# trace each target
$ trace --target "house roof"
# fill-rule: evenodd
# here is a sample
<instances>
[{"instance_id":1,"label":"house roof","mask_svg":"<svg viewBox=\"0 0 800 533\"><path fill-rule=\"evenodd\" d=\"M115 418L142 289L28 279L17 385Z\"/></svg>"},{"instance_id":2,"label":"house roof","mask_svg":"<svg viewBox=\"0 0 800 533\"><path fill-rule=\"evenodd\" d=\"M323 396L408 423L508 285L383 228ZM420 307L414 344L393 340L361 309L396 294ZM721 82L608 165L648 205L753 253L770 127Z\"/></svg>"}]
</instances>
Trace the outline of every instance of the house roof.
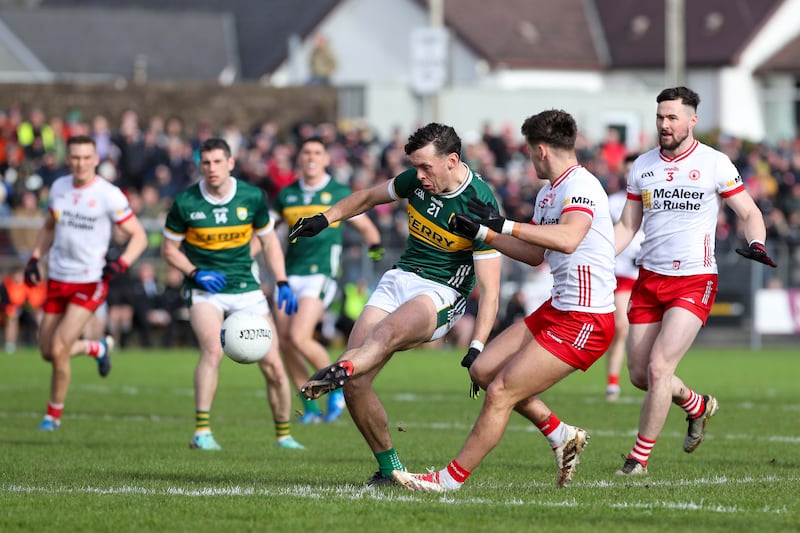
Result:
<instances>
[{"instance_id":1,"label":"house roof","mask_svg":"<svg viewBox=\"0 0 800 533\"><path fill-rule=\"evenodd\" d=\"M256 79L276 69L287 58L289 36L294 33L302 37L307 37L341 0L112 0L41 0L44 6L102 6L109 10L132 6L169 12L185 13L189 10L232 14L234 18L242 76L246 79Z\"/></svg>"},{"instance_id":2,"label":"house roof","mask_svg":"<svg viewBox=\"0 0 800 533\"><path fill-rule=\"evenodd\" d=\"M494 66L504 66L514 68L570 68L595 69L604 67L602 47L598 47L590 23L591 12L584 7L584 0L493 0L490 4L483 0L459 0L444 2L446 23L471 48ZM423 5L427 5L426 0L419 0Z\"/></svg>"},{"instance_id":3,"label":"house roof","mask_svg":"<svg viewBox=\"0 0 800 533\"><path fill-rule=\"evenodd\" d=\"M728 65L736 63L738 55L749 42L757 31L783 0L702 0L704 1L685 1L686 37L686 64L694 67ZM650 67L662 67L665 59L665 0L594 0L607 40L612 63L615 68Z\"/></svg>"},{"instance_id":4,"label":"house roof","mask_svg":"<svg viewBox=\"0 0 800 533\"><path fill-rule=\"evenodd\" d=\"M224 13L208 13L188 12L168 14L133 8L111 10L92 7L44 7L35 9L0 8L0 18L6 27L45 68L56 74L108 74L131 78L137 58L146 57L147 78L162 80L201 79L216 79L226 65L238 63L238 54L231 44L235 42L231 17Z\"/></svg>"},{"instance_id":5,"label":"house roof","mask_svg":"<svg viewBox=\"0 0 800 533\"><path fill-rule=\"evenodd\" d=\"M783 73L795 75L800 75L800 36L789 42L766 61L757 69L757 73Z\"/></svg>"},{"instance_id":6,"label":"house roof","mask_svg":"<svg viewBox=\"0 0 800 533\"><path fill-rule=\"evenodd\" d=\"M532 68L594 69L609 68L663 68L665 60L665 0L491 0L444 0L446 23L458 38L494 68ZM179 13L181 18L200 11L208 13L229 13L234 21L242 78L256 79L275 70L287 59L290 35L295 34L303 38L311 34L335 7L347 0L41 0L41 6L95 6L113 14L123 7L153 10L167 14ZM784 0L685 0L686 22L686 58L688 67L714 67L736 64L738 56ZM148 30L129 23L124 30L137 34ZM427 9L429 0L413 0L423 9ZM390 25L390 19L381 22Z\"/></svg>"}]
</instances>

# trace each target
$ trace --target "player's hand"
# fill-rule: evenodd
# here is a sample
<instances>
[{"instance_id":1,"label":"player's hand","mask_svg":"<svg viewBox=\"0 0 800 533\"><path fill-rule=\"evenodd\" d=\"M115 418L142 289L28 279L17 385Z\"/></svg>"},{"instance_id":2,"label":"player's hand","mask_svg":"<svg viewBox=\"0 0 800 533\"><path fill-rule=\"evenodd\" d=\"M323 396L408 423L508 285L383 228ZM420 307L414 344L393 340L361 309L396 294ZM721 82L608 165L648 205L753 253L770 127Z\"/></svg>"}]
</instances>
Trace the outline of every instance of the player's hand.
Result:
<instances>
[{"instance_id":1,"label":"player's hand","mask_svg":"<svg viewBox=\"0 0 800 533\"><path fill-rule=\"evenodd\" d=\"M481 226L477 220L465 214L457 213L451 217L448 223L448 228L453 232L457 234L462 235L471 239L475 239L479 231Z\"/></svg>"},{"instance_id":2,"label":"player's hand","mask_svg":"<svg viewBox=\"0 0 800 533\"><path fill-rule=\"evenodd\" d=\"M311 237L316 235L329 226L329 222L321 212L311 217L302 217L292 227L288 235L288 239L290 243L295 241L299 237Z\"/></svg>"},{"instance_id":3,"label":"player's hand","mask_svg":"<svg viewBox=\"0 0 800 533\"><path fill-rule=\"evenodd\" d=\"M278 307L283 310L288 315L294 314L297 310L298 306L298 302L295 295L292 290L287 281L277 281L278 291Z\"/></svg>"},{"instance_id":4,"label":"player's hand","mask_svg":"<svg viewBox=\"0 0 800 533\"><path fill-rule=\"evenodd\" d=\"M469 369L475 360L480 354L481 352L478 348L470 347L461 362L461 365L469 370ZM476 399L480 396L480 386L472 380L470 384L469 394L471 398Z\"/></svg>"},{"instance_id":5,"label":"player's hand","mask_svg":"<svg viewBox=\"0 0 800 533\"><path fill-rule=\"evenodd\" d=\"M765 245L757 242L754 242L750 244L748 249L735 249L736 252L744 257L770 266L774 268L778 266L776 264L767 254Z\"/></svg>"},{"instance_id":6,"label":"player's hand","mask_svg":"<svg viewBox=\"0 0 800 533\"><path fill-rule=\"evenodd\" d=\"M24 271L24 277L25 285L31 288L36 287L41 280L41 275L38 266L38 258L34 257L30 257L26 264Z\"/></svg>"},{"instance_id":7,"label":"player's hand","mask_svg":"<svg viewBox=\"0 0 800 533\"><path fill-rule=\"evenodd\" d=\"M480 224L484 225L498 233L510 233L510 230L504 232L504 226L507 222L505 218L501 216L497 208L474 197L469 200L468 205L470 212L477 216Z\"/></svg>"},{"instance_id":8,"label":"player's hand","mask_svg":"<svg viewBox=\"0 0 800 533\"><path fill-rule=\"evenodd\" d=\"M368 254L369 258L374 262L378 262L382 260L385 254L385 250L381 244L374 244L369 247Z\"/></svg>"},{"instance_id":9,"label":"player's hand","mask_svg":"<svg viewBox=\"0 0 800 533\"><path fill-rule=\"evenodd\" d=\"M227 284L225 275L216 271L195 269L190 275L190 278L201 288L213 295L220 291Z\"/></svg>"},{"instance_id":10,"label":"player's hand","mask_svg":"<svg viewBox=\"0 0 800 533\"><path fill-rule=\"evenodd\" d=\"M111 281L118 276L125 273L128 269L128 265L125 261L120 258L118 258L107 262L103 269L102 279L107 282Z\"/></svg>"}]
</instances>

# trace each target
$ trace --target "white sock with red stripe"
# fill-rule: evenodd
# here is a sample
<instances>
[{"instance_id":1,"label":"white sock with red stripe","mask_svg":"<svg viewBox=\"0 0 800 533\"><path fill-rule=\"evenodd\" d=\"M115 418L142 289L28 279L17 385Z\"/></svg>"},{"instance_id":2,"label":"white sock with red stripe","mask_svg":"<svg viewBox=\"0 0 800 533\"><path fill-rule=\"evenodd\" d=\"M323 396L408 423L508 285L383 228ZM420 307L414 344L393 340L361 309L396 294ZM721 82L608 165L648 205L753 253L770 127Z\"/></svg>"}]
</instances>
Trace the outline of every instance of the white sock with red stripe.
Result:
<instances>
[{"instance_id":1,"label":"white sock with red stripe","mask_svg":"<svg viewBox=\"0 0 800 533\"><path fill-rule=\"evenodd\" d=\"M86 340L86 353L90 356L96 358L105 356L105 344L100 342L99 340Z\"/></svg>"},{"instance_id":2,"label":"white sock with red stripe","mask_svg":"<svg viewBox=\"0 0 800 533\"><path fill-rule=\"evenodd\" d=\"M634 459L644 466L647 466L650 454L654 446L656 441L648 439L637 433L637 438L634 447L628 456L629 459Z\"/></svg>"},{"instance_id":3,"label":"white sock with red stripe","mask_svg":"<svg viewBox=\"0 0 800 533\"><path fill-rule=\"evenodd\" d=\"M690 389L690 394L688 399L678 405L684 410L691 419L697 418L702 415L705 409L705 404L703 396Z\"/></svg>"},{"instance_id":4,"label":"white sock with red stripe","mask_svg":"<svg viewBox=\"0 0 800 533\"><path fill-rule=\"evenodd\" d=\"M432 481L436 482L437 481L443 486L448 489L456 490L460 489L461 485L467 480L471 473L459 465L454 458L446 468L439 471L432 475Z\"/></svg>"},{"instance_id":5,"label":"white sock with red stripe","mask_svg":"<svg viewBox=\"0 0 800 533\"><path fill-rule=\"evenodd\" d=\"M536 424L537 427L547 439L552 449L555 448L561 444L565 437L565 433L566 427L555 414L551 412L548 418L541 422Z\"/></svg>"}]
</instances>

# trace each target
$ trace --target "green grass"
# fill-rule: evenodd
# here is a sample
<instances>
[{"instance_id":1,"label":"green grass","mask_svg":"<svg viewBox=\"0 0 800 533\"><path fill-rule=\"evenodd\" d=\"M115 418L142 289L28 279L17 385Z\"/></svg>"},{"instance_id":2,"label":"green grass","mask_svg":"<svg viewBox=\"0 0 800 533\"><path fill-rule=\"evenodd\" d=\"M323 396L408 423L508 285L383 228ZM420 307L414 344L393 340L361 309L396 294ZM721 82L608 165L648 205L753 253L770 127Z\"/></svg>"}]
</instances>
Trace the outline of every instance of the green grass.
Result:
<instances>
[{"instance_id":1,"label":"green grass","mask_svg":"<svg viewBox=\"0 0 800 533\"><path fill-rule=\"evenodd\" d=\"M544 438L515 415L502 441L459 492L445 496L414 493L398 487L365 492L361 485L377 469L374 458L347 415L331 425L293 426L293 435L308 448L304 451L277 450L273 444L273 429L259 370L225 360L211 422L223 452L205 453L187 449L193 428L192 374L197 354L187 351L142 352L130 350L115 356L113 374L101 381L91 360L80 358L73 360L73 380L60 431L47 435L35 431L47 401L50 368L31 350L0 358L0 531L483 531L800 531L800 391L797 386L800 358L795 350L692 350L679 369L682 377L701 392L715 393L721 406L701 447L691 456L680 450L686 426L683 414L674 406L651 458L648 476L630 479L613 476L634 441L642 394L623 384L623 397L617 405L604 402L604 360L585 374L572 375L543 397L561 419L588 429L592 437L571 487L555 488L555 463ZM481 405L469 399L466 372L458 366L462 352L420 350L397 355L375 382L389 414L392 437L402 460L411 471L444 466L459 450Z\"/></svg>"}]
</instances>

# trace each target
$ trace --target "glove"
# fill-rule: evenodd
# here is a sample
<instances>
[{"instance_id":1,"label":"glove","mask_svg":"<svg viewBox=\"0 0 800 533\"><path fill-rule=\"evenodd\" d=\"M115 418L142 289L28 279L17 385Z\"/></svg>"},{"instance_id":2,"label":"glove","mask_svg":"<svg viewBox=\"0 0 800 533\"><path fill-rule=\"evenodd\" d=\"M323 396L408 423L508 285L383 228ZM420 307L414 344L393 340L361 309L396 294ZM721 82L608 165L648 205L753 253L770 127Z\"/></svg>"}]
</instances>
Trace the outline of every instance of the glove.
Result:
<instances>
[{"instance_id":1,"label":"glove","mask_svg":"<svg viewBox=\"0 0 800 533\"><path fill-rule=\"evenodd\" d=\"M477 216L479 223L498 233L511 233L511 229L507 227L507 231L504 231L507 220L501 216L497 208L474 197L469 200L468 205L470 212ZM513 222L510 224L513 226Z\"/></svg>"},{"instance_id":2,"label":"glove","mask_svg":"<svg viewBox=\"0 0 800 533\"><path fill-rule=\"evenodd\" d=\"M735 249L736 252L744 257L770 266L774 268L778 266L776 264L767 254L766 249L764 244L758 242L754 242L750 244L748 249Z\"/></svg>"},{"instance_id":3,"label":"glove","mask_svg":"<svg viewBox=\"0 0 800 533\"><path fill-rule=\"evenodd\" d=\"M368 255L370 259L374 262L378 262L382 260L384 256L385 252L384 248L379 244L374 244L369 247Z\"/></svg>"},{"instance_id":4,"label":"glove","mask_svg":"<svg viewBox=\"0 0 800 533\"><path fill-rule=\"evenodd\" d=\"M24 277L25 285L31 288L36 287L41 280L41 275L38 266L38 258L34 257L30 257L26 264L24 271Z\"/></svg>"},{"instance_id":5,"label":"glove","mask_svg":"<svg viewBox=\"0 0 800 533\"><path fill-rule=\"evenodd\" d=\"M475 360L480 354L481 352L478 348L470 347L461 362L461 366L469 369ZM469 392L470 398L477 399L480 394L480 386L472 380L471 382Z\"/></svg>"},{"instance_id":6,"label":"glove","mask_svg":"<svg viewBox=\"0 0 800 533\"><path fill-rule=\"evenodd\" d=\"M103 269L102 279L107 282L112 280L118 276L125 273L128 269L128 265L121 258L117 258L106 263Z\"/></svg>"},{"instance_id":7,"label":"glove","mask_svg":"<svg viewBox=\"0 0 800 533\"><path fill-rule=\"evenodd\" d=\"M448 223L448 228L453 232L457 234L462 235L471 239L475 239L479 231L481 226L477 220L465 214L457 213L451 217Z\"/></svg>"},{"instance_id":8,"label":"glove","mask_svg":"<svg viewBox=\"0 0 800 533\"><path fill-rule=\"evenodd\" d=\"M322 213L319 213L309 218L302 217L294 224L289 233L288 238L290 242L294 242L299 237L311 237L316 235L329 226L329 223Z\"/></svg>"},{"instance_id":9,"label":"glove","mask_svg":"<svg viewBox=\"0 0 800 533\"><path fill-rule=\"evenodd\" d=\"M289 285L287 281L277 281L278 291L278 307L283 310L288 315L292 315L297 311L298 303L295 295Z\"/></svg>"},{"instance_id":10,"label":"glove","mask_svg":"<svg viewBox=\"0 0 800 533\"><path fill-rule=\"evenodd\" d=\"M215 271L195 269L189 276L199 287L213 295L220 291L226 284L226 278L224 274Z\"/></svg>"}]
</instances>

